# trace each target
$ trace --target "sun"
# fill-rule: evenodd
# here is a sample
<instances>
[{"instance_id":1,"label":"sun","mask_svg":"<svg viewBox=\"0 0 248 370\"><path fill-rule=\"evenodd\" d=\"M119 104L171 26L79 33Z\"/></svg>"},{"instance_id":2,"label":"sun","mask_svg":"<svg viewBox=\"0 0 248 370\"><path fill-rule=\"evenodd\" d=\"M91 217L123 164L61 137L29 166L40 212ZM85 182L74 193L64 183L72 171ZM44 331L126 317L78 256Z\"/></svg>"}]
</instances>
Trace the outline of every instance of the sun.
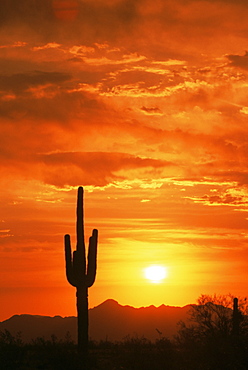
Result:
<instances>
[{"instance_id":1,"label":"sun","mask_svg":"<svg viewBox=\"0 0 248 370\"><path fill-rule=\"evenodd\" d=\"M167 271L166 267L159 265L152 265L144 269L146 279L147 279L154 283L160 283L161 281L167 277Z\"/></svg>"}]
</instances>

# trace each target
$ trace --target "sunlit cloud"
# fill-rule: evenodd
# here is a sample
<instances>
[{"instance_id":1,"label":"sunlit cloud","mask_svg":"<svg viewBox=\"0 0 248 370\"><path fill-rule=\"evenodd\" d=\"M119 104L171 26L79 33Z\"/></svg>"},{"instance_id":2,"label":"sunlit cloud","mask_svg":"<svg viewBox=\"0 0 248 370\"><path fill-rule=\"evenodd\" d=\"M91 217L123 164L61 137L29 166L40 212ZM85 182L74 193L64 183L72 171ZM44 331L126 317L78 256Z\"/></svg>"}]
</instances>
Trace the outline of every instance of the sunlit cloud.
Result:
<instances>
[{"instance_id":1,"label":"sunlit cloud","mask_svg":"<svg viewBox=\"0 0 248 370\"><path fill-rule=\"evenodd\" d=\"M13 48L18 48L27 46L27 43L25 42L19 41L14 42L12 45L0 45L0 49Z\"/></svg>"},{"instance_id":2,"label":"sunlit cloud","mask_svg":"<svg viewBox=\"0 0 248 370\"><path fill-rule=\"evenodd\" d=\"M244 107L239 111L242 113L247 115L248 113L248 107Z\"/></svg>"},{"instance_id":3,"label":"sunlit cloud","mask_svg":"<svg viewBox=\"0 0 248 370\"><path fill-rule=\"evenodd\" d=\"M134 54L124 55L123 56L121 60L111 59L105 57L99 58L89 58L83 57L83 61L88 64L91 65L97 66L104 65L109 65L113 64L115 65L131 63L139 62L146 59L146 57L144 56L137 55L135 52Z\"/></svg>"},{"instance_id":4,"label":"sunlit cloud","mask_svg":"<svg viewBox=\"0 0 248 370\"><path fill-rule=\"evenodd\" d=\"M205 286L210 291L217 289L223 291L231 284L240 295L246 290L248 172L247 167L248 154L247 129L248 57L245 51L248 9L245 1L171 1L87 0L49 1L12 0L0 2L0 119L1 219L0 224L1 280L5 288L26 289L28 294L39 285L47 290L52 283L55 288L64 286L63 234L69 233L75 238L75 206L77 186L85 187L85 217L87 236L92 228L99 228L100 241L99 254L99 284L102 294L92 292L92 305L100 304L111 281L114 294L120 298L122 293L133 304L132 283L137 278L142 287L139 272L150 263L165 262L170 268L167 288L170 284L175 292L185 287L185 301L168 289L164 303L164 291L151 303L147 290L134 304L143 306L145 297L149 304L181 304L192 303ZM129 279L130 292L126 291L120 272ZM64 312L52 312L71 316L73 306L69 303ZM236 277L241 284L235 286Z\"/></svg>"},{"instance_id":5,"label":"sunlit cloud","mask_svg":"<svg viewBox=\"0 0 248 370\"><path fill-rule=\"evenodd\" d=\"M243 209L244 206L248 205L248 191L245 189L237 189L229 188L231 189L226 189L226 191L221 191L223 190L217 191L217 189L213 195L213 191L212 190L212 194L206 194L201 197L192 197L191 199L195 202L202 202L206 205L213 206L231 206L235 207L239 206Z\"/></svg>"},{"instance_id":6,"label":"sunlit cloud","mask_svg":"<svg viewBox=\"0 0 248 370\"><path fill-rule=\"evenodd\" d=\"M62 45L55 42L51 43L48 43L42 46L33 47L34 52L35 51L49 49L55 49L61 47Z\"/></svg>"}]
</instances>

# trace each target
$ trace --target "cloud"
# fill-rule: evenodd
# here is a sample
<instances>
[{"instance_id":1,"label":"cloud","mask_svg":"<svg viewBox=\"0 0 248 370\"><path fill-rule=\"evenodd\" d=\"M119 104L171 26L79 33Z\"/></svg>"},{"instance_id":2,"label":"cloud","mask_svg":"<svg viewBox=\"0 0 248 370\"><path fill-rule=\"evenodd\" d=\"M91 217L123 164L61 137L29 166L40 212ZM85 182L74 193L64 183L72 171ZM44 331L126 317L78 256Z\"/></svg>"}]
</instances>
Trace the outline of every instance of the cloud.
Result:
<instances>
[{"instance_id":1,"label":"cloud","mask_svg":"<svg viewBox=\"0 0 248 370\"><path fill-rule=\"evenodd\" d=\"M7 92L12 92L16 94L20 93L34 87L49 84L60 84L71 79L70 75L66 73L54 72L35 71L28 73L22 73L14 74L9 76L5 75L0 75L0 90Z\"/></svg>"},{"instance_id":2,"label":"cloud","mask_svg":"<svg viewBox=\"0 0 248 370\"><path fill-rule=\"evenodd\" d=\"M123 46L129 46L144 55L154 56L162 61L166 58L175 60L186 51L186 58L192 59L192 50L199 46L203 51L210 50L214 52L217 44L220 50L226 49L226 43L219 44L219 36L225 34L228 43L230 37L230 32L240 34L246 24L245 15L246 5L241 2L188 1L187 4L182 0L176 2L156 0L154 4L147 0L125 0L107 1L69 0L65 2L48 0L41 1L37 0L2 0L0 4L0 28L4 42L15 35L20 40L24 38L34 42L38 40L48 43L59 43L64 42L68 43L78 41L89 46L96 42L100 44L105 42L116 43ZM212 42L199 42L204 39ZM68 5L63 9L63 3ZM11 33L6 31L11 29ZM211 37L215 33L215 38Z\"/></svg>"},{"instance_id":3,"label":"cloud","mask_svg":"<svg viewBox=\"0 0 248 370\"><path fill-rule=\"evenodd\" d=\"M202 203L209 206L231 206L236 207L240 206L244 207L247 206L248 202L248 192L238 189L238 190L230 188L231 189L228 189L224 192L220 191L219 193L211 194L205 194L205 195L201 197L197 197L188 198L196 202Z\"/></svg>"},{"instance_id":4,"label":"cloud","mask_svg":"<svg viewBox=\"0 0 248 370\"><path fill-rule=\"evenodd\" d=\"M0 117L14 120L16 125L22 120L26 121L25 126L29 119L38 119L36 125L44 124L44 121L58 121L62 127L71 118L82 117L82 114L85 118L89 114L97 115L99 108L103 112L105 111L104 104L97 100L96 96L86 92L78 92L76 91L68 92L58 85L43 85L43 87L35 84L32 88L25 80L22 85L18 88L15 81L12 88L16 90L17 95L11 95L7 90L0 100ZM29 87L29 89L22 91L20 90ZM32 125L31 121L28 125Z\"/></svg>"},{"instance_id":5,"label":"cloud","mask_svg":"<svg viewBox=\"0 0 248 370\"><path fill-rule=\"evenodd\" d=\"M142 112L143 111L145 114L152 115L161 115L163 114L159 108L157 107L146 107L144 106L140 108Z\"/></svg>"},{"instance_id":6,"label":"cloud","mask_svg":"<svg viewBox=\"0 0 248 370\"><path fill-rule=\"evenodd\" d=\"M31 31L41 40L45 40L52 42L64 39L83 38L90 40L103 40L116 38L125 31L130 30L130 25L134 24L136 13L136 9L135 2L128 0L111 2L113 3L99 1L95 2L68 0L65 8L65 2L57 0L56 1L48 0L38 1L40 0L24 0L20 2L16 0L2 0L0 6L0 25L2 29L15 26L19 27L19 36L30 34L28 35L32 38Z\"/></svg>"},{"instance_id":7,"label":"cloud","mask_svg":"<svg viewBox=\"0 0 248 370\"><path fill-rule=\"evenodd\" d=\"M243 56L237 55L227 55L227 58L231 61L231 65L237 67L244 69L248 69L248 52L246 52Z\"/></svg>"},{"instance_id":8,"label":"cloud","mask_svg":"<svg viewBox=\"0 0 248 370\"><path fill-rule=\"evenodd\" d=\"M86 153L57 153L37 156L37 160L41 163L46 165L43 172L47 183L58 186L71 185L76 186L83 182L86 185L104 186L115 180L125 179L118 173L122 171L138 170L144 168L150 168L154 169L172 166L173 164L166 161L159 160L155 160L151 158L144 158L136 157L132 155L123 153L105 153L90 152Z\"/></svg>"},{"instance_id":9,"label":"cloud","mask_svg":"<svg viewBox=\"0 0 248 370\"><path fill-rule=\"evenodd\" d=\"M83 184L87 198L87 221L101 230L101 243L111 242L112 248L121 241L137 255L137 242L143 251L148 239L154 248L162 251L161 258L165 258L164 250L171 249L171 263L179 264L191 261L186 269L193 270L198 261L207 261L211 271L228 259L236 263L233 269L241 274L239 264L244 255L234 252L242 249L246 244L248 186L247 157L247 55L242 55L247 39L248 2L239 0L177 0L21 0L1 0L0 5L0 129L1 211L3 223L0 232L0 243L4 249L15 252L4 259L4 279L15 286L16 274L27 276L23 284L29 284L34 268L37 273L36 285L49 285L52 276L62 276L63 262L61 244L64 232L74 234L76 187ZM45 274L40 265L33 266L35 252L39 262L45 250L49 256L49 267L44 257ZM107 256L102 252L102 269ZM239 276L232 281L245 280L245 276ZM54 267L59 264L58 273L54 275ZM213 286L219 278L213 274ZM221 270L225 274L226 263ZM124 235L128 231L130 239Z\"/></svg>"}]
</instances>

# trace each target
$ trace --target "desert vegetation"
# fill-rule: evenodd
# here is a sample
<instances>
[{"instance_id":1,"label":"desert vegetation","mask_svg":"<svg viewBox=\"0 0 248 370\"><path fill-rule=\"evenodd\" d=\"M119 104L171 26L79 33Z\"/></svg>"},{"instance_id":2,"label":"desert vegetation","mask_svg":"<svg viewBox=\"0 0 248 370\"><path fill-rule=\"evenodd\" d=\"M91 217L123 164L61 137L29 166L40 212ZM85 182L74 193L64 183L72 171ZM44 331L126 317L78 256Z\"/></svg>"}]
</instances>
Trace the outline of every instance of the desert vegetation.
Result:
<instances>
[{"instance_id":1,"label":"desert vegetation","mask_svg":"<svg viewBox=\"0 0 248 370\"><path fill-rule=\"evenodd\" d=\"M71 247L70 235L66 234L65 237L65 249L66 271L67 280L72 286L76 287L78 322L78 353L81 359L81 363L87 364L82 368L87 370L88 354L88 290L95 282L97 262L97 248L98 230L94 229L92 235L89 239L88 258L88 264L86 264L86 259L84 231L84 219L83 196L83 187L78 187L77 212L77 220L76 224L77 238L76 250L72 254Z\"/></svg>"},{"instance_id":2,"label":"desert vegetation","mask_svg":"<svg viewBox=\"0 0 248 370\"><path fill-rule=\"evenodd\" d=\"M246 299L239 299L240 304L238 309L239 317L239 324L238 331L233 330L235 318L232 296L212 296L202 295L198 300L198 305L193 305L189 315L189 324L179 322L177 335L172 339L161 337L153 342L143 337L126 337L121 341L117 342L103 341L89 341L89 358L88 369L124 370L164 370L168 369L183 370L235 370L244 370L248 368L248 327ZM14 337L6 330L0 333L0 356L2 368L7 370L14 369L30 370L35 369L54 370L73 369L78 370L82 368L80 358L77 354L77 345L71 340L69 332L63 340L59 340L53 335L48 341L38 337L30 343L23 343L20 333Z\"/></svg>"}]
</instances>

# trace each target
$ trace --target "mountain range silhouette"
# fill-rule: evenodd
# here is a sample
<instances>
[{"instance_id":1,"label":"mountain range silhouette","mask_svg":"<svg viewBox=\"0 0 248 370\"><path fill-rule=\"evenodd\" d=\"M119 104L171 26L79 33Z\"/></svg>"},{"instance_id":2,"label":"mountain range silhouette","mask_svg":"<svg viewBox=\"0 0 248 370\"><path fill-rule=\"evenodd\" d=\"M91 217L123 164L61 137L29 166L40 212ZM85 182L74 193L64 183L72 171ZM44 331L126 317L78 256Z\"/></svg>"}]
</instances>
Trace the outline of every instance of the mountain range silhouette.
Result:
<instances>
[{"instance_id":1,"label":"mountain range silhouette","mask_svg":"<svg viewBox=\"0 0 248 370\"><path fill-rule=\"evenodd\" d=\"M109 299L99 305L89 310L89 333L90 339L98 341L103 340L116 341L120 341L127 337L144 337L153 341L162 337L172 338L176 334L178 329L177 324L180 320L187 321L188 315L191 305L180 307L162 305L158 307L153 306L137 308L130 306L123 306L113 299ZM77 331L77 318L73 316L69 317L53 316L55 317L24 314L19 315L15 315L4 321L0 322L0 331L8 330L14 336L21 332L21 337L24 342L28 342L39 337L49 340L53 334L59 339L65 340L69 332L72 340L76 341Z\"/></svg>"}]
</instances>

